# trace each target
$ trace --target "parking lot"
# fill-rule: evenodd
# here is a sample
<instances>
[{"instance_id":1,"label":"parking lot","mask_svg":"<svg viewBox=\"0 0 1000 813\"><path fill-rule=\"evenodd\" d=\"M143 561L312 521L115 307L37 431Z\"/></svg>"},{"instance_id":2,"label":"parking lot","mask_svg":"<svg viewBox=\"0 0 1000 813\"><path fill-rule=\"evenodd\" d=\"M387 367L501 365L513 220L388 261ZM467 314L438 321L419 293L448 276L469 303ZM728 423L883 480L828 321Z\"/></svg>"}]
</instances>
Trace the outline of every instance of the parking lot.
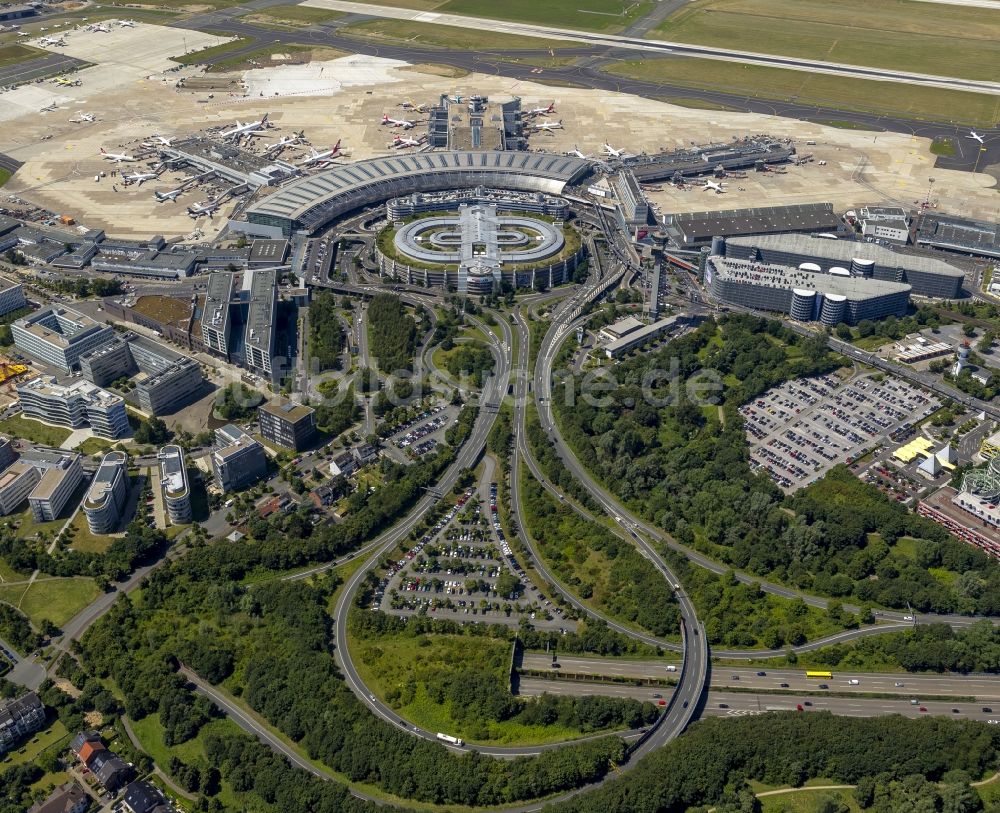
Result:
<instances>
[{"instance_id":1,"label":"parking lot","mask_svg":"<svg viewBox=\"0 0 1000 813\"><path fill-rule=\"evenodd\" d=\"M934 396L903 381L890 378L881 380L871 375L856 375L848 380L829 374L823 376L786 382L740 408L751 449L751 463L755 468L764 470L785 492L791 492L819 478L835 465L851 461L898 428L915 422L937 409L940 403Z\"/></svg>"},{"instance_id":2,"label":"parking lot","mask_svg":"<svg viewBox=\"0 0 1000 813\"><path fill-rule=\"evenodd\" d=\"M387 563L372 599L371 609L403 616L425 613L462 622L499 623L517 628L523 618L539 629L575 629L575 622L562 619L562 611L547 601L529 581L509 546L497 516L496 483L478 490L468 489L450 510L411 548L397 560Z\"/></svg>"},{"instance_id":3,"label":"parking lot","mask_svg":"<svg viewBox=\"0 0 1000 813\"><path fill-rule=\"evenodd\" d=\"M390 436L385 445L385 451L391 458L400 462L412 461L436 449L438 445L444 443L444 436L448 427L454 422L459 411L458 407L441 403L427 409L411 421L398 427L395 433Z\"/></svg>"}]
</instances>

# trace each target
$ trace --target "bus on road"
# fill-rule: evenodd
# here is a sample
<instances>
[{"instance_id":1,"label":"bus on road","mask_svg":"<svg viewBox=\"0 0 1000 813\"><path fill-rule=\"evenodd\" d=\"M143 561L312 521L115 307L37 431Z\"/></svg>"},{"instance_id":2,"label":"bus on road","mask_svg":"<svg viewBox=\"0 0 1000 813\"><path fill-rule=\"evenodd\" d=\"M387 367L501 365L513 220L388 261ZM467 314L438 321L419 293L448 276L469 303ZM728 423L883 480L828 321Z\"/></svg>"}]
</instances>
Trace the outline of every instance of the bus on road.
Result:
<instances>
[{"instance_id":1,"label":"bus on road","mask_svg":"<svg viewBox=\"0 0 1000 813\"><path fill-rule=\"evenodd\" d=\"M832 672L826 671L806 671L806 678L815 679L832 679Z\"/></svg>"}]
</instances>

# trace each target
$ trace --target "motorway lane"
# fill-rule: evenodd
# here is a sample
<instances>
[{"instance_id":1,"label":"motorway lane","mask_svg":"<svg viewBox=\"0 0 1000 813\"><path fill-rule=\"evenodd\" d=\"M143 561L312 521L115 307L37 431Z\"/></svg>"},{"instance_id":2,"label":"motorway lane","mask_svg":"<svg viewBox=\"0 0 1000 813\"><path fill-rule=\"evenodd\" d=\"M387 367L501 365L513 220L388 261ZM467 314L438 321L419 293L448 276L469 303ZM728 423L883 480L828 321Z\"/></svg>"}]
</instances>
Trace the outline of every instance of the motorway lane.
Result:
<instances>
[{"instance_id":1,"label":"motorway lane","mask_svg":"<svg viewBox=\"0 0 1000 813\"><path fill-rule=\"evenodd\" d=\"M592 45L670 55L690 56L833 75L848 78L910 83L952 90L1000 95L1000 82L964 79L799 58L653 39L642 39L622 35L602 34L577 30L435 12L375 5L344 0L311 0L310 5L367 17L387 18L494 31L516 35L582 42Z\"/></svg>"},{"instance_id":2,"label":"motorway lane","mask_svg":"<svg viewBox=\"0 0 1000 813\"><path fill-rule=\"evenodd\" d=\"M759 669L751 667L731 667L715 665L711 677L711 686L716 687L735 687L745 689L779 689L781 683L788 683L790 691L821 692L818 684L827 684L833 692L900 694L918 698L925 695L952 696L971 696L982 699L1000 701L1000 675L984 675L845 672L833 669L831 679L806 679L804 669ZM521 668L550 673L663 680L676 677L677 672L667 672L669 661L664 659L652 661L558 655L559 670L552 669L552 656L544 653L524 653ZM850 685L852 679L859 680L859 685ZM758 676L757 671L766 671L766 676Z\"/></svg>"},{"instance_id":3,"label":"motorway lane","mask_svg":"<svg viewBox=\"0 0 1000 813\"><path fill-rule=\"evenodd\" d=\"M797 705L802 704L804 712L827 711L841 716L867 717L897 714L912 718L937 715L983 721L1000 718L996 712L983 712L980 704L967 701L929 701L911 704L908 699L820 696L808 696L746 692L735 692L713 689L708 694L702 716L745 716L772 711L797 711ZM577 696L597 694L612 697L627 697L644 701L659 702L653 694L662 694L664 700L671 697L670 688L641 687L587 682L553 681L541 679L522 679L520 693L524 696L538 696L542 694Z\"/></svg>"}]
</instances>

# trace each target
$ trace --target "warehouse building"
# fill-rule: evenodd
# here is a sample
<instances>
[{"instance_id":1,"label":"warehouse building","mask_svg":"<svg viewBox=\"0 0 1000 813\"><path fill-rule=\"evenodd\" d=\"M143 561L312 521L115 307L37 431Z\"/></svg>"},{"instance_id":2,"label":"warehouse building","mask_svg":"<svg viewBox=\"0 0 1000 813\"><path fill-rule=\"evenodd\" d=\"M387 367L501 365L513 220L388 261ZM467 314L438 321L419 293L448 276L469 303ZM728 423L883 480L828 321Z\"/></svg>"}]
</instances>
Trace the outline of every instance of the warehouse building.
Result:
<instances>
[{"instance_id":1,"label":"warehouse building","mask_svg":"<svg viewBox=\"0 0 1000 813\"><path fill-rule=\"evenodd\" d=\"M282 447L299 451L308 446L316 435L316 416L313 408L289 401L273 401L259 407L259 422L261 435L264 439Z\"/></svg>"},{"instance_id":2,"label":"warehouse building","mask_svg":"<svg viewBox=\"0 0 1000 813\"><path fill-rule=\"evenodd\" d=\"M113 532L119 524L125 509L129 492L126 454L121 451L111 451L105 454L88 490L83 506L90 532L96 534L107 534Z\"/></svg>"},{"instance_id":3,"label":"warehouse building","mask_svg":"<svg viewBox=\"0 0 1000 813\"><path fill-rule=\"evenodd\" d=\"M83 473L81 462L81 455L74 453L66 453L59 465L46 470L28 497L29 504L35 522L53 521L59 518L62 511L82 481Z\"/></svg>"},{"instance_id":4,"label":"warehouse building","mask_svg":"<svg viewBox=\"0 0 1000 813\"><path fill-rule=\"evenodd\" d=\"M59 385L53 377L41 376L17 386L17 391L24 417L75 429L89 425L96 435L110 439L116 439L127 436L130 432L124 401L121 397L101 389L88 381L79 380L67 385Z\"/></svg>"},{"instance_id":5,"label":"warehouse building","mask_svg":"<svg viewBox=\"0 0 1000 813\"><path fill-rule=\"evenodd\" d=\"M14 342L20 351L37 360L70 373L79 367L79 360L82 355L109 341L115 334L110 326L100 324L91 318L77 311L61 306L50 306L13 322L11 328Z\"/></svg>"},{"instance_id":6,"label":"warehouse building","mask_svg":"<svg viewBox=\"0 0 1000 813\"><path fill-rule=\"evenodd\" d=\"M115 337L105 345L81 357L81 367L84 378L98 386L105 386L123 377L136 377L135 398L139 409L148 414L156 415L173 413L199 394L203 381L201 367L195 360L143 336L129 332Z\"/></svg>"},{"instance_id":7,"label":"warehouse building","mask_svg":"<svg viewBox=\"0 0 1000 813\"><path fill-rule=\"evenodd\" d=\"M784 313L802 322L818 321L825 325L834 326L842 322L853 325L863 320L905 315L911 286L899 282L868 279L803 270L792 267L714 256L707 260L705 275L705 283L713 299L751 309Z\"/></svg>"},{"instance_id":8,"label":"warehouse building","mask_svg":"<svg viewBox=\"0 0 1000 813\"><path fill-rule=\"evenodd\" d=\"M689 248L709 245L716 236L727 237L731 236L798 233L835 233L842 228L842 223L830 203L811 204L667 214L663 218L663 226L670 241L679 248Z\"/></svg>"},{"instance_id":9,"label":"warehouse building","mask_svg":"<svg viewBox=\"0 0 1000 813\"><path fill-rule=\"evenodd\" d=\"M172 524L176 525L190 523L193 518L189 482L186 469L183 450L178 445L169 445L160 449L158 456L160 468L160 483L168 516Z\"/></svg>"},{"instance_id":10,"label":"warehouse building","mask_svg":"<svg viewBox=\"0 0 1000 813\"><path fill-rule=\"evenodd\" d=\"M938 259L898 253L879 245L852 241L817 238L801 235L763 235L754 237L731 237L725 239L724 253L727 258L753 260L768 264L799 266L807 263L819 267L810 269L832 274L835 269L853 276L907 284L915 295L953 299L960 296L965 272Z\"/></svg>"},{"instance_id":11,"label":"warehouse building","mask_svg":"<svg viewBox=\"0 0 1000 813\"><path fill-rule=\"evenodd\" d=\"M219 489L224 492L243 489L251 485L267 475L267 459L263 446L252 437L235 425L228 424L216 430L216 440L217 448L212 454L212 464L215 482Z\"/></svg>"},{"instance_id":12,"label":"warehouse building","mask_svg":"<svg viewBox=\"0 0 1000 813\"><path fill-rule=\"evenodd\" d=\"M944 215L925 211L920 214L916 224L915 241L918 245L965 254L995 259L1000 259L1000 224Z\"/></svg>"}]
</instances>

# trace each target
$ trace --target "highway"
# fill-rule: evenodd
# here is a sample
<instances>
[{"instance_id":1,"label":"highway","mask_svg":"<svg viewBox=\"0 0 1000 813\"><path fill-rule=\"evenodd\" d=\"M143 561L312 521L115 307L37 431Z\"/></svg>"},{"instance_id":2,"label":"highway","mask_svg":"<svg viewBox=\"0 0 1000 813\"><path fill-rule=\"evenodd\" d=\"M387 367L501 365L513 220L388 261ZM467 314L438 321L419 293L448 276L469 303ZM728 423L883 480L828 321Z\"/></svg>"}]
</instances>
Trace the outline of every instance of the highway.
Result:
<instances>
[{"instance_id":1,"label":"highway","mask_svg":"<svg viewBox=\"0 0 1000 813\"><path fill-rule=\"evenodd\" d=\"M736 692L713 689L708 693L703 716L724 716L733 717L753 715L770 711L796 711L798 705L803 705L803 712L826 711L842 716L863 717L897 714L913 718L939 715L985 721L1000 718L996 713L982 710L983 706L977 702L963 701L929 700L912 704L909 698L844 697L829 695L768 694L751 692ZM660 694L669 701L671 694L669 689L537 679L521 679L521 695L536 696L546 693L556 695L573 695L599 694L612 697L627 697L657 703L654 694Z\"/></svg>"},{"instance_id":2,"label":"highway","mask_svg":"<svg viewBox=\"0 0 1000 813\"><path fill-rule=\"evenodd\" d=\"M644 52L644 56L669 55L738 62L744 64L826 74L852 79L865 79L916 84L950 90L1000 95L1000 82L972 80L822 61L661 40L636 38L623 35L601 34L570 29L403 8L340 0L310 0L306 5L339 11L359 16L385 18L482 30L486 29L503 34L580 42L594 46Z\"/></svg>"}]
</instances>

